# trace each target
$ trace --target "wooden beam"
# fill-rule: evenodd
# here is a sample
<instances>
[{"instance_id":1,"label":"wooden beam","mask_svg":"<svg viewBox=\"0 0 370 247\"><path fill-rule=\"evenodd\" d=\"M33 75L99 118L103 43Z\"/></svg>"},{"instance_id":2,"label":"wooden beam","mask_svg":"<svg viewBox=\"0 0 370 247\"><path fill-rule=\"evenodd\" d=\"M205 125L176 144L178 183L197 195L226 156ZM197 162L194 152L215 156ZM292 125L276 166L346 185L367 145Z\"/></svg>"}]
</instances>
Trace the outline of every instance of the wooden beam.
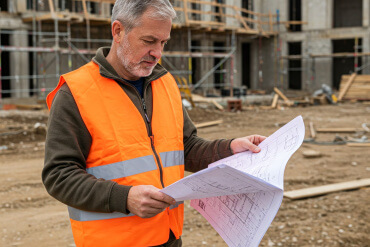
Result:
<instances>
[{"instance_id":1,"label":"wooden beam","mask_svg":"<svg viewBox=\"0 0 370 247\"><path fill-rule=\"evenodd\" d=\"M238 12L235 5L234 7L233 5L233 9L235 13L236 19L240 21L245 29L248 30L250 30L250 28L242 17Z\"/></svg>"},{"instance_id":2,"label":"wooden beam","mask_svg":"<svg viewBox=\"0 0 370 247\"><path fill-rule=\"evenodd\" d=\"M354 128L318 128L317 131L318 132L324 133L322 132L331 133L354 133L361 130Z\"/></svg>"},{"instance_id":3,"label":"wooden beam","mask_svg":"<svg viewBox=\"0 0 370 247\"><path fill-rule=\"evenodd\" d=\"M315 130L312 122L309 122L309 126L310 130L311 138L314 139L316 138L316 131Z\"/></svg>"},{"instance_id":4,"label":"wooden beam","mask_svg":"<svg viewBox=\"0 0 370 247\"><path fill-rule=\"evenodd\" d=\"M188 10L188 2L189 1L185 0L183 2L184 15L185 19L185 25L187 26L189 25Z\"/></svg>"},{"instance_id":5,"label":"wooden beam","mask_svg":"<svg viewBox=\"0 0 370 247\"><path fill-rule=\"evenodd\" d=\"M370 147L370 143L347 143L347 146L352 147Z\"/></svg>"},{"instance_id":6,"label":"wooden beam","mask_svg":"<svg viewBox=\"0 0 370 247\"><path fill-rule=\"evenodd\" d=\"M272 105L271 103L271 108L276 108L278 101L279 95L277 94L275 94L273 98Z\"/></svg>"},{"instance_id":7,"label":"wooden beam","mask_svg":"<svg viewBox=\"0 0 370 247\"><path fill-rule=\"evenodd\" d=\"M86 20L89 20L89 14L87 9L86 0L82 0L82 2L84 13Z\"/></svg>"},{"instance_id":8,"label":"wooden beam","mask_svg":"<svg viewBox=\"0 0 370 247\"><path fill-rule=\"evenodd\" d=\"M370 178L366 178L368 179L363 179L346 182L331 184L327 185L308 188L284 192L284 197L286 197L292 199L299 199L317 196L335 192L349 190L357 189L363 187L370 186Z\"/></svg>"},{"instance_id":9,"label":"wooden beam","mask_svg":"<svg viewBox=\"0 0 370 247\"><path fill-rule=\"evenodd\" d=\"M289 100L278 88L274 87L274 91L285 101L289 101Z\"/></svg>"},{"instance_id":10,"label":"wooden beam","mask_svg":"<svg viewBox=\"0 0 370 247\"><path fill-rule=\"evenodd\" d=\"M217 108L222 111L224 110L224 107L217 102L215 101L217 100L212 100L211 103L212 101L212 105L213 103L216 107Z\"/></svg>"},{"instance_id":11,"label":"wooden beam","mask_svg":"<svg viewBox=\"0 0 370 247\"><path fill-rule=\"evenodd\" d=\"M269 23L270 31L273 32L273 27L272 14L270 10L269 13Z\"/></svg>"},{"instance_id":12,"label":"wooden beam","mask_svg":"<svg viewBox=\"0 0 370 247\"><path fill-rule=\"evenodd\" d=\"M40 110L44 109L44 106L42 105L27 105L21 104L17 104L15 105L16 109L21 110Z\"/></svg>"},{"instance_id":13,"label":"wooden beam","mask_svg":"<svg viewBox=\"0 0 370 247\"><path fill-rule=\"evenodd\" d=\"M52 0L48 0L50 11L53 16L55 12L54 4Z\"/></svg>"},{"instance_id":14,"label":"wooden beam","mask_svg":"<svg viewBox=\"0 0 370 247\"><path fill-rule=\"evenodd\" d=\"M287 98L278 88L274 87L274 89L275 93L276 93L289 105L293 105L294 103Z\"/></svg>"},{"instance_id":15,"label":"wooden beam","mask_svg":"<svg viewBox=\"0 0 370 247\"><path fill-rule=\"evenodd\" d=\"M357 73L352 73L352 74L348 80L343 90L341 90L338 97L338 101L341 101L354 81L355 77L356 77Z\"/></svg>"},{"instance_id":16,"label":"wooden beam","mask_svg":"<svg viewBox=\"0 0 370 247\"><path fill-rule=\"evenodd\" d=\"M221 120L219 120L207 122L195 124L196 129L197 128L200 128L212 126L222 124L220 123L224 123L223 122L222 118Z\"/></svg>"}]
</instances>

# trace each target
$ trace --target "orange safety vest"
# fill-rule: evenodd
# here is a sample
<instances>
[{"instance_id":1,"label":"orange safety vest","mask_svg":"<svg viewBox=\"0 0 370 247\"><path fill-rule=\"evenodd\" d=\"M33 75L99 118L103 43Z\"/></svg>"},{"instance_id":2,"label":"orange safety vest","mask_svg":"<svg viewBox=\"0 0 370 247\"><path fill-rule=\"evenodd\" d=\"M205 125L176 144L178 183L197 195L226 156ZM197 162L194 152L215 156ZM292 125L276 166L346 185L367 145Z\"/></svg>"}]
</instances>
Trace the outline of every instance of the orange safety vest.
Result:
<instances>
[{"instance_id":1,"label":"orange safety vest","mask_svg":"<svg viewBox=\"0 0 370 247\"><path fill-rule=\"evenodd\" d=\"M123 185L153 185L158 188L163 188L162 183L167 186L184 177L183 115L181 96L177 85L172 76L168 73L158 79L151 82L153 98L153 111L151 123L152 137L148 136L147 128L141 114L122 88L114 80L102 77L97 64L91 62L76 70L61 76L58 86L47 96L47 102L49 109L56 93L63 84L67 83L75 100L83 120L92 137L92 144L86 163L86 171L96 177L114 181ZM72 207L68 208L76 246L151 246L163 244L168 240L170 228L178 239L182 233L184 204L181 202L176 205L153 217L144 219L132 214L127 215L122 213L100 213L83 211Z\"/></svg>"}]
</instances>

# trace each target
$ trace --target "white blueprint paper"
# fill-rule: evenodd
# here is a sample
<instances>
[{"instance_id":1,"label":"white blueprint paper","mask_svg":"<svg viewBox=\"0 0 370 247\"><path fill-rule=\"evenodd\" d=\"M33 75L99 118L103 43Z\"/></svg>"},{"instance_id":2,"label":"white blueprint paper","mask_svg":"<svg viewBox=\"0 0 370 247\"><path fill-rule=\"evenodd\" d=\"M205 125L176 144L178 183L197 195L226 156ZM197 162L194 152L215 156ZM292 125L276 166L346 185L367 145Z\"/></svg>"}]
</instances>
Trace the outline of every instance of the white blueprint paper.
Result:
<instances>
[{"instance_id":1,"label":"white blueprint paper","mask_svg":"<svg viewBox=\"0 0 370 247\"><path fill-rule=\"evenodd\" d=\"M273 134L260 144L261 152L257 153L245 152L237 154L210 164L208 168L193 174L161 190L178 201L192 199L191 206L201 213L216 230L229 246L239 247L244 246L258 246L261 240L279 209L283 196L283 182L285 166L292 154L299 148L303 141L305 129L302 117L298 116Z\"/></svg>"}]
</instances>

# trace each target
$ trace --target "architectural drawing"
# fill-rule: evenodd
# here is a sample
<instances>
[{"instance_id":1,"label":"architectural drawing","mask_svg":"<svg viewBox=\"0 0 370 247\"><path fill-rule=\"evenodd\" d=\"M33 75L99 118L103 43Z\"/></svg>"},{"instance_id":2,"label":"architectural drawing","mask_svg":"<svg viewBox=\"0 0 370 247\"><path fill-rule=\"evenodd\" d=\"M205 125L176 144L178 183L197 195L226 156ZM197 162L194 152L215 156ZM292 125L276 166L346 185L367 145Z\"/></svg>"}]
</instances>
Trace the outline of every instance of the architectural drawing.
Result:
<instances>
[{"instance_id":1,"label":"architectural drawing","mask_svg":"<svg viewBox=\"0 0 370 247\"><path fill-rule=\"evenodd\" d=\"M161 190L178 201L192 199L191 206L204 216L230 247L258 246L281 205L283 197L283 183L285 167L289 159L302 143L304 138L305 129L302 117L299 116L275 132L259 145L261 152L253 153L249 151L237 154L210 164L208 168L193 174Z\"/></svg>"}]
</instances>

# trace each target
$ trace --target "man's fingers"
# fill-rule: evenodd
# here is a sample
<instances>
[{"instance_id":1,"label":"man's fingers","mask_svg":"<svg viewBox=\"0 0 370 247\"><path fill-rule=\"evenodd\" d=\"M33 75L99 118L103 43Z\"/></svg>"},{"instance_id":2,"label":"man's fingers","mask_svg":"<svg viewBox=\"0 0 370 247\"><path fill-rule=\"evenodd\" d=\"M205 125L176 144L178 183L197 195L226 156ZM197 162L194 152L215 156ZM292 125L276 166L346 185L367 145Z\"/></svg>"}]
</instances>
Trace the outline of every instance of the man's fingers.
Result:
<instances>
[{"instance_id":1,"label":"man's fingers","mask_svg":"<svg viewBox=\"0 0 370 247\"><path fill-rule=\"evenodd\" d=\"M171 197L161 192L157 191L157 192L152 194L151 197L151 198L156 200L159 201L164 202L164 203L172 205L176 203L175 199L174 199Z\"/></svg>"},{"instance_id":2,"label":"man's fingers","mask_svg":"<svg viewBox=\"0 0 370 247\"><path fill-rule=\"evenodd\" d=\"M252 136L248 136L234 139L230 144L230 147L232 151L234 154L237 153L243 152L249 150L255 153L257 153L261 151L261 149L257 146L267 138L265 136L257 135L250 135Z\"/></svg>"},{"instance_id":3,"label":"man's fingers","mask_svg":"<svg viewBox=\"0 0 370 247\"><path fill-rule=\"evenodd\" d=\"M159 191L159 189L151 185L140 185L138 186L134 186L130 189L127 200L127 209L132 213L142 218L147 218L152 217L164 211L168 207L172 204L176 203L173 198Z\"/></svg>"},{"instance_id":4,"label":"man's fingers","mask_svg":"<svg viewBox=\"0 0 370 247\"><path fill-rule=\"evenodd\" d=\"M258 144L256 145L247 139L245 140L246 148L247 149L255 153L257 153L261 151L261 149L257 146Z\"/></svg>"},{"instance_id":5,"label":"man's fingers","mask_svg":"<svg viewBox=\"0 0 370 247\"><path fill-rule=\"evenodd\" d=\"M259 135L254 135L253 137L255 138L253 143L256 145L258 145L264 141L267 137Z\"/></svg>"}]
</instances>

